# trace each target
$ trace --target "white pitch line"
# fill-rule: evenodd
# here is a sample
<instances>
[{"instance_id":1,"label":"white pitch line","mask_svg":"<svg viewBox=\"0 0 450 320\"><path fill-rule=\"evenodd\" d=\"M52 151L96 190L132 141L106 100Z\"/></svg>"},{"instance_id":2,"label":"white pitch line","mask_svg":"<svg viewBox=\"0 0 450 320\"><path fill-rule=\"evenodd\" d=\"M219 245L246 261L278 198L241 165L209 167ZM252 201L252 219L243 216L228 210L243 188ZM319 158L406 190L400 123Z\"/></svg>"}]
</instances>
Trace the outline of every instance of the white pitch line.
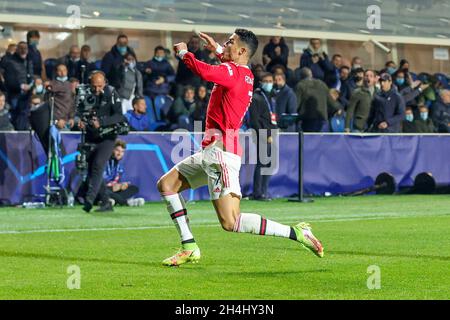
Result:
<instances>
[{"instance_id":1,"label":"white pitch line","mask_svg":"<svg viewBox=\"0 0 450 320\"><path fill-rule=\"evenodd\" d=\"M51 233L78 232L105 231L137 230L167 229L175 227L171 225L169 226L151 226L131 227L87 228L61 229L51 229L29 230L18 231L16 230L4 230L0 231L0 235L15 234ZM419 217L424 217L424 215L407 215L403 216L382 216L370 217L356 218L330 219L308 219L308 221L316 223L343 222L352 221L386 220L391 219L416 218ZM210 224L205 223L193 224L194 227L219 227L221 226L217 223L212 224L212 221L202 221L205 222L209 222ZM288 222L292 222L292 220L287 221L285 219L281 220L276 220L281 223ZM434 215L431 217L448 216L448 214L443 214L441 215Z\"/></svg>"}]
</instances>

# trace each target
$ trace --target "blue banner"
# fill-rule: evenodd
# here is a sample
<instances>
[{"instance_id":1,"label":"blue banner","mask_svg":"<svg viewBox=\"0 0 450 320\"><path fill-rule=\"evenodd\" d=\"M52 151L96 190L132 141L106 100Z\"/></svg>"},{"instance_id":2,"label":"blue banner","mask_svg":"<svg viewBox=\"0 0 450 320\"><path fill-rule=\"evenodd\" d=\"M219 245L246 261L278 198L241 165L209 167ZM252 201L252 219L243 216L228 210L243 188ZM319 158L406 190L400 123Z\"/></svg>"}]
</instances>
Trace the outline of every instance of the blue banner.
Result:
<instances>
[{"instance_id":1,"label":"blue banner","mask_svg":"<svg viewBox=\"0 0 450 320\"><path fill-rule=\"evenodd\" d=\"M383 172L389 172L394 176L399 186L411 186L416 175L422 172L431 172L439 184L450 184L450 135L380 135L305 134L304 142L304 186L306 194L319 195L329 192L333 194L353 191L372 186L377 175ZM173 139L171 133L132 133L121 138L127 142L127 151L122 162L125 172L123 179L137 185L140 190L138 195L149 201L159 201L160 197L156 188L156 181L174 165L173 158L177 157L176 161L200 149L201 135L186 134ZM16 132L14 133L0 133L0 203L5 204L17 204L36 199L35 195L44 194L46 157L38 140L30 133ZM279 169L270 181L270 192L273 197L288 197L298 192L298 136L294 134L281 134L279 138ZM76 133L62 133L63 151L62 161L66 172L65 185L73 186L79 178L75 170L76 149L81 137ZM252 188L254 164L247 164L250 157L257 152L253 141L243 136L244 160L241 170L241 185L244 196L251 194ZM207 188L203 187L194 191L187 191L184 196L189 200L209 199ZM179 154L176 147L182 139L189 142L190 148L186 154Z\"/></svg>"}]
</instances>

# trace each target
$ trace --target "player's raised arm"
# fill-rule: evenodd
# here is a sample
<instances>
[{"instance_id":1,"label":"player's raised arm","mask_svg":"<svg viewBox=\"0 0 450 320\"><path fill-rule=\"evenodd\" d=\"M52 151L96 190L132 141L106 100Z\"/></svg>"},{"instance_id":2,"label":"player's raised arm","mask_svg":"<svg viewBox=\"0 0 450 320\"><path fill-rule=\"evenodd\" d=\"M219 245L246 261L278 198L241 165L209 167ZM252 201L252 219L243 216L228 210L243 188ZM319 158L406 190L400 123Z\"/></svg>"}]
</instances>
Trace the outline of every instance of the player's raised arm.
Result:
<instances>
[{"instance_id":1,"label":"player's raised arm","mask_svg":"<svg viewBox=\"0 0 450 320\"><path fill-rule=\"evenodd\" d=\"M186 43L182 42L175 45L174 49L177 54L183 61L189 69L190 69L196 74L200 76L203 80L221 85L227 88L233 87L237 82L237 73L236 66L231 63L223 63L219 65L210 65L201 61L197 60L193 54L187 51L187 47Z\"/></svg>"},{"instance_id":2,"label":"player's raised arm","mask_svg":"<svg viewBox=\"0 0 450 320\"><path fill-rule=\"evenodd\" d=\"M206 44L204 47L208 50L214 52L219 59L220 61L224 62L223 59L223 47L219 44L210 36L202 32L199 32L198 34L200 38L206 42Z\"/></svg>"}]
</instances>

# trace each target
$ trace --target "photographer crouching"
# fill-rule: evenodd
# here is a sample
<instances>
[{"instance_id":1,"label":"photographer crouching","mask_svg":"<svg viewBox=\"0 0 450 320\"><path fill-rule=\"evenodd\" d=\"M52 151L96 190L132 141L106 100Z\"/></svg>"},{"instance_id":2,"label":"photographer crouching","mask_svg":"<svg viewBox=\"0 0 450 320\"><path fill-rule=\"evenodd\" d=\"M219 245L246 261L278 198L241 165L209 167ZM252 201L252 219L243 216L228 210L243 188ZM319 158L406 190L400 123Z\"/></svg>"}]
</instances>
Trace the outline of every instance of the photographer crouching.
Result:
<instances>
[{"instance_id":1,"label":"photographer crouching","mask_svg":"<svg viewBox=\"0 0 450 320\"><path fill-rule=\"evenodd\" d=\"M117 135L128 133L129 128L125 118L122 114L121 102L119 97L114 88L106 84L106 78L103 72L99 71L94 71L91 75L89 85L80 85L77 90L77 114L79 118L77 123L82 132L82 140L78 147L80 153L77 159L77 169L82 172L86 192L84 198L84 211L90 212L94 204L95 199L98 197L101 206L95 212L102 212L113 211L112 203L110 202L103 176L106 165L113 151Z\"/></svg>"}]
</instances>

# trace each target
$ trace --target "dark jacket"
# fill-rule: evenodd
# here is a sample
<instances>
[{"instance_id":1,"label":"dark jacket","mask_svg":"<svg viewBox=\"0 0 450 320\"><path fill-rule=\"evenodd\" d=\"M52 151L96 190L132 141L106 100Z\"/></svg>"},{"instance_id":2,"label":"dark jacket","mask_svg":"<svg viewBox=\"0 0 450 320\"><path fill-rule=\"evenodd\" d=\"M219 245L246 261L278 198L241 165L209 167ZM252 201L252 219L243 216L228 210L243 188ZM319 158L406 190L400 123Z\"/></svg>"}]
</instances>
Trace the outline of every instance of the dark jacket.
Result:
<instances>
[{"instance_id":1,"label":"dark jacket","mask_svg":"<svg viewBox=\"0 0 450 320\"><path fill-rule=\"evenodd\" d=\"M283 113L286 114L293 114L297 113L297 106L298 108L297 98L294 91L287 84L280 89L274 89L276 103L275 106L275 111L277 115L277 119L279 127L285 130L282 131L288 131L292 132L295 131L295 124L289 127L284 124L281 118Z\"/></svg>"},{"instance_id":2,"label":"dark jacket","mask_svg":"<svg viewBox=\"0 0 450 320\"><path fill-rule=\"evenodd\" d=\"M27 59L23 59L16 53L8 58L2 60L1 68L3 75L5 79L5 86L9 94L19 94L21 91L21 84L30 84L32 80L33 72L33 66L31 62Z\"/></svg>"},{"instance_id":3,"label":"dark jacket","mask_svg":"<svg viewBox=\"0 0 450 320\"><path fill-rule=\"evenodd\" d=\"M134 96L143 97L143 81L141 72L136 68L131 69L126 66L122 64L118 71L118 80L116 90L120 97L124 99L130 99L134 89Z\"/></svg>"},{"instance_id":4,"label":"dark jacket","mask_svg":"<svg viewBox=\"0 0 450 320\"><path fill-rule=\"evenodd\" d=\"M177 84L182 85L191 85L196 86L200 84L201 82L201 78L193 73L184 63L181 59L177 57L177 58L179 62L175 80ZM204 52L201 50L197 50L194 54L196 59L203 61L204 59Z\"/></svg>"},{"instance_id":5,"label":"dark jacket","mask_svg":"<svg viewBox=\"0 0 450 320\"><path fill-rule=\"evenodd\" d=\"M334 114L338 109L336 102L331 97L329 93L329 89L323 81L316 79L306 79L299 82L296 87L295 92L297 97L299 117L303 120L323 120L327 121L330 115Z\"/></svg>"},{"instance_id":6,"label":"dark jacket","mask_svg":"<svg viewBox=\"0 0 450 320\"><path fill-rule=\"evenodd\" d=\"M174 82L175 78L175 72L173 68L169 62L165 59L162 61L158 61L154 58L145 63L141 71L143 75L144 86L144 90L145 94L150 96L163 95L167 95L170 90L170 83ZM155 84L155 82L160 76L164 77L165 81L164 83L159 85ZM150 74L145 73L145 69L149 68L152 70Z\"/></svg>"},{"instance_id":7,"label":"dark jacket","mask_svg":"<svg viewBox=\"0 0 450 320\"><path fill-rule=\"evenodd\" d=\"M434 103L432 110L432 119L439 132L444 133L450 133L450 125L449 127L450 119L450 104L446 104L439 99L439 100Z\"/></svg>"},{"instance_id":8,"label":"dark jacket","mask_svg":"<svg viewBox=\"0 0 450 320\"><path fill-rule=\"evenodd\" d=\"M313 54L311 50L312 49L306 48L308 49L305 49L301 56L300 61L300 68L306 67L310 68L313 73L313 77L316 79L324 80L325 74L327 72L332 69L332 65L328 57L328 55L324 52L323 54L324 58L319 58L319 62L315 64L312 62L312 58Z\"/></svg>"},{"instance_id":9,"label":"dark jacket","mask_svg":"<svg viewBox=\"0 0 450 320\"><path fill-rule=\"evenodd\" d=\"M412 121L403 120L401 124L401 132L404 133L418 133L417 128L415 124L415 121L410 122Z\"/></svg>"},{"instance_id":10,"label":"dark jacket","mask_svg":"<svg viewBox=\"0 0 450 320\"><path fill-rule=\"evenodd\" d=\"M369 89L365 87L362 87L355 90L348 103L345 124L345 128L354 129L361 131L365 130L370 113L372 105L373 98L371 93ZM353 128L350 128L350 124L353 119Z\"/></svg>"},{"instance_id":11,"label":"dark jacket","mask_svg":"<svg viewBox=\"0 0 450 320\"><path fill-rule=\"evenodd\" d=\"M33 73L31 74L41 77L42 75L42 67L43 63L41 54L37 47L29 44L28 47L28 53L27 60L28 60L32 63L33 69Z\"/></svg>"},{"instance_id":12,"label":"dark jacket","mask_svg":"<svg viewBox=\"0 0 450 320\"><path fill-rule=\"evenodd\" d=\"M250 127L254 129L258 134L260 129L276 129L277 125L273 124L271 118L271 109L273 113L275 110L275 106L272 105L272 101L270 96L261 89L259 88L254 91L254 92L251 104L249 108L250 122ZM268 131L268 135L270 135L270 131Z\"/></svg>"},{"instance_id":13,"label":"dark jacket","mask_svg":"<svg viewBox=\"0 0 450 320\"><path fill-rule=\"evenodd\" d=\"M266 45L265 46L263 50L263 56L266 55L272 60L267 64L266 69L269 73L273 67L277 65L281 65L287 68L289 52L289 49L287 45L283 41L276 45L271 42L270 42ZM278 56L276 55L275 50L276 47L280 47L282 53Z\"/></svg>"},{"instance_id":14,"label":"dark jacket","mask_svg":"<svg viewBox=\"0 0 450 320\"><path fill-rule=\"evenodd\" d=\"M106 53L102 60L101 65L101 70L105 73L110 85L114 87L118 87L119 77L119 69L122 65L124 60L124 56L122 56L115 45L114 45L109 52ZM131 47L127 47L127 52L135 54Z\"/></svg>"},{"instance_id":15,"label":"dark jacket","mask_svg":"<svg viewBox=\"0 0 450 320\"><path fill-rule=\"evenodd\" d=\"M11 122L11 116L5 104L5 108L4 109L0 111L0 131L13 131L14 129L14 128Z\"/></svg>"},{"instance_id":16,"label":"dark jacket","mask_svg":"<svg viewBox=\"0 0 450 320\"><path fill-rule=\"evenodd\" d=\"M99 96L96 106L94 108L101 127L106 127L122 122L126 121L126 119L122 113L121 100L114 88L110 86L105 86L104 93ZM87 127L86 141L96 143L100 142L106 139L115 140L117 136L115 135L111 135L103 139L98 136L98 130L97 130L90 126Z\"/></svg>"},{"instance_id":17,"label":"dark jacket","mask_svg":"<svg viewBox=\"0 0 450 320\"><path fill-rule=\"evenodd\" d=\"M87 83L88 81L89 74L96 69L95 64L96 63L86 61L86 60L81 59L77 61L75 61L71 60L69 55L66 55L58 60L58 64L60 63L65 64L68 70L68 78L74 78L78 79L81 83ZM83 64L85 66L84 77L82 80L82 68Z\"/></svg>"},{"instance_id":18,"label":"dark jacket","mask_svg":"<svg viewBox=\"0 0 450 320\"><path fill-rule=\"evenodd\" d=\"M175 101L168 113L168 118L171 123L176 124L177 124L180 116L186 116L191 117L191 116L194 112L196 109L196 104L195 99L192 103L190 102L185 101L182 97L178 97Z\"/></svg>"},{"instance_id":19,"label":"dark jacket","mask_svg":"<svg viewBox=\"0 0 450 320\"><path fill-rule=\"evenodd\" d=\"M391 90L387 92L381 91L374 95L374 100L368 120L369 126L373 132L392 133L397 133L401 132L401 123L404 118L405 110L405 103L403 97L397 92L395 88L391 88ZM387 122L389 128L385 129L378 129L378 125L383 122Z\"/></svg>"},{"instance_id":20,"label":"dark jacket","mask_svg":"<svg viewBox=\"0 0 450 320\"><path fill-rule=\"evenodd\" d=\"M338 99L340 103L344 108L346 110L348 106L350 98L351 98L352 94L352 90L349 83L350 79L349 78L345 80L341 80L341 85L340 90L339 99Z\"/></svg>"},{"instance_id":21,"label":"dark jacket","mask_svg":"<svg viewBox=\"0 0 450 320\"><path fill-rule=\"evenodd\" d=\"M75 112L75 104L74 97L72 92L71 83L68 81L62 82L58 80L53 80L50 82L54 96L54 120L63 120L67 121L74 118Z\"/></svg>"},{"instance_id":22,"label":"dark jacket","mask_svg":"<svg viewBox=\"0 0 450 320\"><path fill-rule=\"evenodd\" d=\"M432 120L433 119L428 118L427 120L424 120L420 118L415 120L414 119L414 123L416 128L416 132L419 133L432 133L436 132L436 129Z\"/></svg>"}]
</instances>

